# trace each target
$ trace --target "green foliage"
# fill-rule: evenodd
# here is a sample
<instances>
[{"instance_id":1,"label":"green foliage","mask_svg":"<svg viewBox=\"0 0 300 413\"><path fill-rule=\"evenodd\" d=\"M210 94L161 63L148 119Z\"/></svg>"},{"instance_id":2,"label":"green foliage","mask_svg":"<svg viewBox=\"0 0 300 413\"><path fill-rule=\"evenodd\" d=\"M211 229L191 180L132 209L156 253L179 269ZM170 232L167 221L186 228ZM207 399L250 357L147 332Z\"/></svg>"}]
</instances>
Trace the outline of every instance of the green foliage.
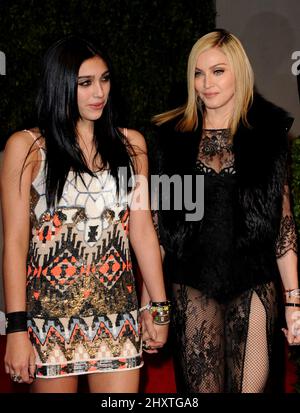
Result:
<instances>
[{"instance_id":1,"label":"green foliage","mask_svg":"<svg viewBox=\"0 0 300 413\"><path fill-rule=\"evenodd\" d=\"M297 229L298 234L298 246L300 246L300 137L293 140L291 146L292 165L291 172L292 177L291 184L291 189L293 197L293 211ZM297 381L295 387L295 391L300 394L300 348L298 347L291 348L290 349L290 356L296 366L297 376Z\"/></svg>"},{"instance_id":2,"label":"green foliage","mask_svg":"<svg viewBox=\"0 0 300 413\"><path fill-rule=\"evenodd\" d=\"M0 76L1 99L0 104L0 133L2 145L12 131L25 127L31 127L33 108L39 77L39 64L41 56L52 43L68 34L76 34L97 40L111 57L121 91L126 103L123 107L129 121L127 126L144 130L152 115L170 108L168 97L176 85L185 81L187 57L192 45L202 34L213 29L215 25L215 2L211 0L96 0L46 0L42 2L38 0L16 0L12 2L5 2L0 8L1 19L0 34L0 50L6 54L7 65L6 76Z\"/></svg>"}]
</instances>

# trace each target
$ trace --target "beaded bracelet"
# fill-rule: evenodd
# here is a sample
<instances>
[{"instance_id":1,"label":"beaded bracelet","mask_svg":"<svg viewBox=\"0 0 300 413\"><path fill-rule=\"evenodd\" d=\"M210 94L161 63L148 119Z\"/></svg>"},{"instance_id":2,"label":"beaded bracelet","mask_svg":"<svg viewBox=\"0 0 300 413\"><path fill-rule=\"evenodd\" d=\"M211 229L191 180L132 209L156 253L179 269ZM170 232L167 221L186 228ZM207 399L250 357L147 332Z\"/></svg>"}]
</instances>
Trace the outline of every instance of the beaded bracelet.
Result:
<instances>
[{"instance_id":1,"label":"beaded bracelet","mask_svg":"<svg viewBox=\"0 0 300 413\"><path fill-rule=\"evenodd\" d=\"M150 302L144 306L140 308L139 309L140 313L143 313L141 312L148 310L146 311L150 311L151 307L151 302Z\"/></svg>"},{"instance_id":2,"label":"beaded bracelet","mask_svg":"<svg viewBox=\"0 0 300 413\"><path fill-rule=\"evenodd\" d=\"M6 313L6 334L10 334L11 333L27 331L27 312L25 311L20 311L16 312Z\"/></svg>"},{"instance_id":3,"label":"beaded bracelet","mask_svg":"<svg viewBox=\"0 0 300 413\"><path fill-rule=\"evenodd\" d=\"M298 288L296 289L286 290L285 292L288 296L289 298L294 297L300 298L300 289Z\"/></svg>"}]
</instances>

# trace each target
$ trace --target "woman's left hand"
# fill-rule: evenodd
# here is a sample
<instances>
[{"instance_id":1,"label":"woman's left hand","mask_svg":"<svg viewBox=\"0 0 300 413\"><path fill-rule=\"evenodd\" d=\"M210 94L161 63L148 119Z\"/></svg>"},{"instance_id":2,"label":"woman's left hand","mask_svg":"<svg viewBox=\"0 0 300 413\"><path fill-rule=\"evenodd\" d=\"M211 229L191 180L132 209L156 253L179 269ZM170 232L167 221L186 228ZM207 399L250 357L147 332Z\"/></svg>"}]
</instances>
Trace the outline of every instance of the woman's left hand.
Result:
<instances>
[{"instance_id":1,"label":"woman's left hand","mask_svg":"<svg viewBox=\"0 0 300 413\"><path fill-rule=\"evenodd\" d=\"M168 336L169 324L161 325L156 324L153 322L153 318L149 311L146 310L141 313L142 321L142 332L143 350L150 354L158 353L158 349L162 348L166 342Z\"/></svg>"},{"instance_id":2,"label":"woman's left hand","mask_svg":"<svg viewBox=\"0 0 300 413\"><path fill-rule=\"evenodd\" d=\"M287 328L282 328L283 333L284 333L289 345L300 345L300 311L296 309L298 307L286 307L285 312L285 316L286 320Z\"/></svg>"}]
</instances>

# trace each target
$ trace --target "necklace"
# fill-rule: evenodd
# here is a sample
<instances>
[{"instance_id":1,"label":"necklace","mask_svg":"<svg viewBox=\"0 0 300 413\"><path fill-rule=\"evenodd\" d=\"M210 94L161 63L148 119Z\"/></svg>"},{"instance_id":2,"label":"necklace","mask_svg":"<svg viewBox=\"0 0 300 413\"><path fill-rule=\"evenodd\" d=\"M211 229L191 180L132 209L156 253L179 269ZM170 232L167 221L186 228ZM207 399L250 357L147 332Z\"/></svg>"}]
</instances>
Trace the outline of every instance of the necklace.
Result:
<instances>
[{"instance_id":1,"label":"necklace","mask_svg":"<svg viewBox=\"0 0 300 413\"><path fill-rule=\"evenodd\" d=\"M100 185L101 190L104 190L106 183L109 178L109 174L108 174L106 169L102 170L100 170L95 172L96 177Z\"/></svg>"}]
</instances>

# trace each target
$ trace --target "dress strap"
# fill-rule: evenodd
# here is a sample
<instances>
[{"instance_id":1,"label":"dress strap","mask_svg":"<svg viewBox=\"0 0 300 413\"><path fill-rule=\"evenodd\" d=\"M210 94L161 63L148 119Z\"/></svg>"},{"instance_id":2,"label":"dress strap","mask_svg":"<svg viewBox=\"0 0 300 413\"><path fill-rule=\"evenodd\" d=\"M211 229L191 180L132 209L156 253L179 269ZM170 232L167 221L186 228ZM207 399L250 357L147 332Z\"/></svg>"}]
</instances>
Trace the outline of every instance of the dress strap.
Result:
<instances>
[{"instance_id":1,"label":"dress strap","mask_svg":"<svg viewBox=\"0 0 300 413\"><path fill-rule=\"evenodd\" d=\"M123 128L123 134L127 139L128 137L128 129L127 128Z\"/></svg>"},{"instance_id":2,"label":"dress strap","mask_svg":"<svg viewBox=\"0 0 300 413\"><path fill-rule=\"evenodd\" d=\"M39 142L39 138L35 138L37 137L29 130L25 129L22 131L27 132L31 135L32 139L33 137L34 143L36 143L38 145L41 150L43 150L44 149Z\"/></svg>"}]
</instances>

